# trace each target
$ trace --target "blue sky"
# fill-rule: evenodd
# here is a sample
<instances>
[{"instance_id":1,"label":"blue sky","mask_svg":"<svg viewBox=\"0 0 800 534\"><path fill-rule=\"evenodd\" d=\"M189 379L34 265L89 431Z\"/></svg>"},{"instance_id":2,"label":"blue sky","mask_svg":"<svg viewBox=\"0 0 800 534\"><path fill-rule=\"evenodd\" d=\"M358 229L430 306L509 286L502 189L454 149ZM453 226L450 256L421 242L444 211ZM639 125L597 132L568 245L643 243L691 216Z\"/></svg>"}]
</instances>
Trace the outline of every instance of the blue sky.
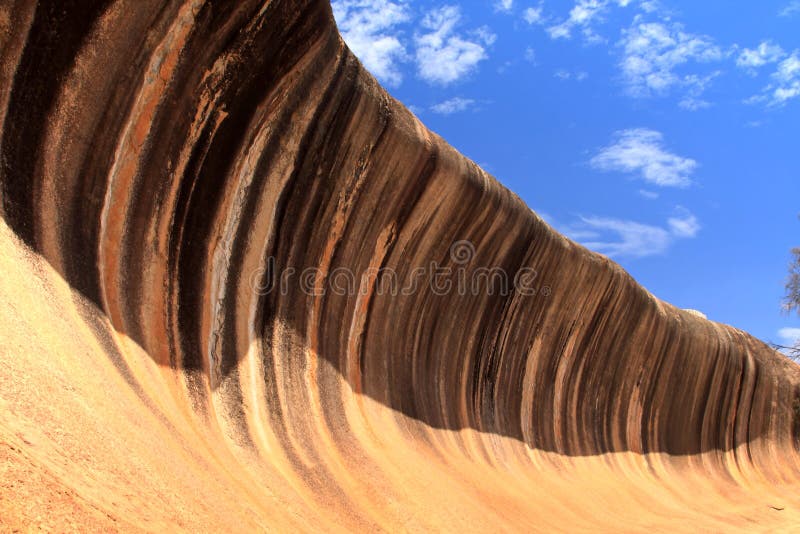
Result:
<instances>
[{"instance_id":1,"label":"blue sky","mask_svg":"<svg viewBox=\"0 0 800 534\"><path fill-rule=\"evenodd\" d=\"M340 30L353 51L388 90L445 139L520 196L533 209L563 233L618 262L655 295L678 306L700 310L711 319L741 328L764 340L787 344L800 337L800 319L782 314L780 306L791 248L800 242L800 0L753 1L619 0L492 0L458 3L416 0L337 0L332 3Z\"/></svg>"}]
</instances>

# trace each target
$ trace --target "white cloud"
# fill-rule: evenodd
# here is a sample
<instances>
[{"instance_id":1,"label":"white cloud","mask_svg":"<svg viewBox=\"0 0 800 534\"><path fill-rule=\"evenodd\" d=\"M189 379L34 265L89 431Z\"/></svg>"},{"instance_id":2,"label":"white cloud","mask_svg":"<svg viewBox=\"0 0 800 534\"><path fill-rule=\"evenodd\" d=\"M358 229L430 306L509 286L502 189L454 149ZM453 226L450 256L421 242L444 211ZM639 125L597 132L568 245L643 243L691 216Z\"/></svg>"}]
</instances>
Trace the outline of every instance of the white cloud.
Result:
<instances>
[{"instance_id":1,"label":"white cloud","mask_svg":"<svg viewBox=\"0 0 800 534\"><path fill-rule=\"evenodd\" d=\"M335 18L343 38L349 47L371 73L382 82L390 86L398 86L402 81L402 75L398 64L406 59L407 54L396 27L410 19L406 3L387 0L336 0L332 5Z\"/></svg>"},{"instance_id":2,"label":"white cloud","mask_svg":"<svg viewBox=\"0 0 800 534\"><path fill-rule=\"evenodd\" d=\"M571 38L573 29L577 27L586 29L596 17L602 16L603 12L607 9L609 1L605 0L578 0L571 10L567 19L559 24L548 28L548 32L553 39L566 38Z\"/></svg>"},{"instance_id":3,"label":"white cloud","mask_svg":"<svg viewBox=\"0 0 800 534\"><path fill-rule=\"evenodd\" d=\"M497 36L491 30L488 26L482 26L470 32L477 37L479 41L483 42L485 45L489 46L495 43L497 39Z\"/></svg>"},{"instance_id":4,"label":"white cloud","mask_svg":"<svg viewBox=\"0 0 800 534\"><path fill-rule=\"evenodd\" d=\"M684 77L686 93L678 103L679 107L691 111L695 111L711 107L712 103L702 98L701 97L714 79L721 74L721 71L716 71L704 76L692 74Z\"/></svg>"},{"instance_id":5,"label":"white cloud","mask_svg":"<svg viewBox=\"0 0 800 534\"><path fill-rule=\"evenodd\" d=\"M554 76L561 80L565 80L574 79L577 81L583 81L589 77L588 73L584 71L578 71L572 72L564 69L560 69L555 72Z\"/></svg>"},{"instance_id":6,"label":"white cloud","mask_svg":"<svg viewBox=\"0 0 800 534\"><path fill-rule=\"evenodd\" d=\"M790 17L796 14L800 13L800 0L793 0L780 11L779 14L782 17Z\"/></svg>"},{"instance_id":7,"label":"white cloud","mask_svg":"<svg viewBox=\"0 0 800 534\"><path fill-rule=\"evenodd\" d=\"M666 253L675 242L695 238L700 230L700 224L693 214L681 206L677 206L673 217L669 218L664 225L642 223L638 221L609 217L593 216L579 217L576 222L565 226L560 224L551 217L545 217L546 222L555 227L565 235L591 249L612 258L639 258Z\"/></svg>"},{"instance_id":8,"label":"white cloud","mask_svg":"<svg viewBox=\"0 0 800 534\"><path fill-rule=\"evenodd\" d=\"M645 23L637 16L632 26L623 32L622 38L618 44L623 50L623 57L620 66L627 91L633 97L664 96L675 88L686 90L693 99L697 100L718 73L702 76L695 74L681 74L675 71L689 62L706 63L722 60L724 56L723 52L709 37L684 32L681 25L676 23Z\"/></svg>"},{"instance_id":9,"label":"white cloud","mask_svg":"<svg viewBox=\"0 0 800 534\"><path fill-rule=\"evenodd\" d=\"M800 349L800 328L792 327L786 327L788 328L783 328L778 331L778 335L780 339L780 343L781 347L776 347L779 351L788 357L795 359L798 358L792 349L796 347Z\"/></svg>"},{"instance_id":10,"label":"white cloud","mask_svg":"<svg viewBox=\"0 0 800 534\"><path fill-rule=\"evenodd\" d=\"M793 98L800 96L800 51L795 50L791 56L781 62L778 66L777 72L772 76L776 79L778 86L773 93L773 99L779 104L783 103Z\"/></svg>"},{"instance_id":11,"label":"white cloud","mask_svg":"<svg viewBox=\"0 0 800 534\"><path fill-rule=\"evenodd\" d=\"M682 108L691 111L696 111L701 109L705 109L711 107L711 103L705 100L688 96L680 100L678 105Z\"/></svg>"},{"instance_id":12,"label":"white cloud","mask_svg":"<svg viewBox=\"0 0 800 534\"><path fill-rule=\"evenodd\" d=\"M413 44L416 49L413 58L407 53L408 41L401 27L412 22L412 13L407 0L335 0L332 5L337 24L346 43L367 69L382 82L395 88L403 82L402 63L415 58L419 77L428 82L443 85L457 81L474 70L479 62L487 59L486 47L491 46L497 37L486 25L462 34L456 31L462 17L459 6L443 6L429 11L419 22L420 31L414 35ZM513 8L513 0L499 0L496 6L503 10Z\"/></svg>"},{"instance_id":13,"label":"white cloud","mask_svg":"<svg viewBox=\"0 0 800 534\"><path fill-rule=\"evenodd\" d=\"M695 237L701 228L697 218L686 209L680 206L676 207L676 215L668 219L668 225L672 234L677 237L686 238L691 238Z\"/></svg>"},{"instance_id":14,"label":"white cloud","mask_svg":"<svg viewBox=\"0 0 800 534\"><path fill-rule=\"evenodd\" d=\"M592 28L593 22L603 21L606 13L612 5L624 7L630 4L633 0L576 0L576 1L567 18L560 23L547 28L547 32L552 39L567 39L571 38L574 30L579 29L586 40L591 43L604 42L603 38L597 35ZM651 3L645 2L642 9L648 10Z\"/></svg>"},{"instance_id":15,"label":"white cloud","mask_svg":"<svg viewBox=\"0 0 800 534\"><path fill-rule=\"evenodd\" d=\"M565 38L567 39L571 37L571 33L567 27L563 25L553 26L546 29L551 39L556 39Z\"/></svg>"},{"instance_id":16,"label":"white cloud","mask_svg":"<svg viewBox=\"0 0 800 534\"><path fill-rule=\"evenodd\" d=\"M777 72L774 74L779 81L786 83L793 81L800 75L800 58L799 51L795 50L791 56L779 64Z\"/></svg>"},{"instance_id":17,"label":"white cloud","mask_svg":"<svg viewBox=\"0 0 800 534\"><path fill-rule=\"evenodd\" d=\"M697 167L697 161L679 156L668 151L664 146L662 133L647 129L629 129L615 133L615 143L601 149L589 162L592 167L599 170L609 172L615 171L638 175L643 180L654 185L663 186L686 187L691 183L691 176Z\"/></svg>"},{"instance_id":18,"label":"white cloud","mask_svg":"<svg viewBox=\"0 0 800 534\"><path fill-rule=\"evenodd\" d=\"M652 200L658 199L660 195L659 194L658 192L651 191L649 190L641 189L640 188L639 193L642 197Z\"/></svg>"},{"instance_id":19,"label":"white cloud","mask_svg":"<svg viewBox=\"0 0 800 534\"><path fill-rule=\"evenodd\" d=\"M472 41L454 32L461 19L461 12L458 6L445 6L429 12L423 19L421 25L428 32L416 36L415 41L417 46L416 57L419 77L431 83L445 85L452 83L466 76L476 68L477 64L487 58L485 47L494 42L495 36L484 28L478 29Z\"/></svg>"},{"instance_id":20,"label":"white cloud","mask_svg":"<svg viewBox=\"0 0 800 534\"><path fill-rule=\"evenodd\" d=\"M536 54L535 50L531 47L527 47L525 51L524 57L526 61L535 64L536 62Z\"/></svg>"},{"instance_id":21,"label":"white cloud","mask_svg":"<svg viewBox=\"0 0 800 534\"><path fill-rule=\"evenodd\" d=\"M498 11L507 13L511 11L513 7L513 0L498 0L495 4L495 10Z\"/></svg>"},{"instance_id":22,"label":"white cloud","mask_svg":"<svg viewBox=\"0 0 800 534\"><path fill-rule=\"evenodd\" d=\"M653 13L658 11L662 9L660 2L656 0L645 0L640 2L639 6L641 10L647 13Z\"/></svg>"},{"instance_id":23,"label":"white cloud","mask_svg":"<svg viewBox=\"0 0 800 534\"><path fill-rule=\"evenodd\" d=\"M785 52L780 46L768 41L763 41L754 49L745 48L739 55L736 60L737 66L754 72L754 69L758 68L770 63L774 63L786 56Z\"/></svg>"},{"instance_id":24,"label":"white cloud","mask_svg":"<svg viewBox=\"0 0 800 534\"><path fill-rule=\"evenodd\" d=\"M626 257L635 258L664 254L676 240L694 238L700 230L700 226L695 216L683 208L677 208L678 215L668 220L666 227L641 223L636 221L603 217L581 217L578 223L561 229L567 236L582 243L586 247L612 258Z\"/></svg>"},{"instance_id":25,"label":"white cloud","mask_svg":"<svg viewBox=\"0 0 800 534\"><path fill-rule=\"evenodd\" d=\"M795 328L789 327L787 328L783 328L778 331L778 334L781 339L783 344L787 346L794 346L800 344L800 328Z\"/></svg>"},{"instance_id":26,"label":"white cloud","mask_svg":"<svg viewBox=\"0 0 800 534\"><path fill-rule=\"evenodd\" d=\"M788 101L795 98L800 97L800 83L794 82L791 86L785 87L779 87L774 90L773 95L772 104L776 106L780 106L784 104Z\"/></svg>"},{"instance_id":27,"label":"white cloud","mask_svg":"<svg viewBox=\"0 0 800 534\"><path fill-rule=\"evenodd\" d=\"M532 25L537 24L541 24L544 22L543 11L543 7L528 7L523 13L523 18L527 23Z\"/></svg>"},{"instance_id":28,"label":"white cloud","mask_svg":"<svg viewBox=\"0 0 800 534\"><path fill-rule=\"evenodd\" d=\"M458 97L454 97L434 105L430 108L434 113L446 115L464 111L473 107L475 104L475 100Z\"/></svg>"},{"instance_id":29,"label":"white cloud","mask_svg":"<svg viewBox=\"0 0 800 534\"><path fill-rule=\"evenodd\" d=\"M672 240L669 232L663 228L639 223L634 221L595 217L589 217L580 219L584 225L606 236L605 240L600 237L596 240L582 242L586 247L612 258L617 257L642 257L664 253L668 248Z\"/></svg>"},{"instance_id":30,"label":"white cloud","mask_svg":"<svg viewBox=\"0 0 800 534\"><path fill-rule=\"evenodd\" d=\"M777 69L771 76L773 81L764 88L761 93L747 99L745 103L765 103L770 106L777 107L785 105L789 101L800 97L800 49L793 52L790 56L784 59L778 64Z\"/></svg>"}]
</instances>

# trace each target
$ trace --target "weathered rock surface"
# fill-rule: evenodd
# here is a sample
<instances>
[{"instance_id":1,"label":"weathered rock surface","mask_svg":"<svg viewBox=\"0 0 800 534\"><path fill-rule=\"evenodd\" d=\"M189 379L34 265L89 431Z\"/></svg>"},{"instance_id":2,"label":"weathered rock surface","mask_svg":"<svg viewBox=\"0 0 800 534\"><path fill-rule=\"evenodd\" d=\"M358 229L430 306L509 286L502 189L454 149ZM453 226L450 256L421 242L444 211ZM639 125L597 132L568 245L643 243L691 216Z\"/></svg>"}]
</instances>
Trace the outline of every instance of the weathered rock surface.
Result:
<instances>
[{"instance_id":1,"label":"weathered rock surface","mask_svg":"<svg viewBox=\"0 0 800 534\"><path fill-rule=\"evenodd\" d=\"M674 308L652 297L618 266L557 234L506 189L432 133L377 85L342 43L325 1L1 0L0 5L0 92L2 220L0 240L0 526L88 530L223 530L515 530L590 529L747 530L789 527L800 520L798 453L799 369L747 334ZM526 282L507 291L458 290L482 268ZM393 292L367 272L395 272L399 283L423 280L415 288ZM433 267L452 273L449 290L414 276Z\"/></svg>"}]
</instances>

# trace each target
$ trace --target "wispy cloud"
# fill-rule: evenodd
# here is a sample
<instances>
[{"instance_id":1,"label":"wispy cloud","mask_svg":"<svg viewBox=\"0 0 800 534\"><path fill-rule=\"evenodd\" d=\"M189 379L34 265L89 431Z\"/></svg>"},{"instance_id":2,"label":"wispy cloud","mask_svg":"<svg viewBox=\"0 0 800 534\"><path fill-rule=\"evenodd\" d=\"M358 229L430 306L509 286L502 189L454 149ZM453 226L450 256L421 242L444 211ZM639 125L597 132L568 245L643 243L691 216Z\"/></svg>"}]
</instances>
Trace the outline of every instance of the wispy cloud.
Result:
<instances>
[{"instance_id":1,"label":"wispy cloud","mask_svg":"<svg viewBox=\"0 0 800 534\"><path fill-rule=\"evenodd\" d=\"M590 161L590 165L595 169L608 172L614 171L637 175L645 181L654 185L663 186L686 187L691 183L691 176L698 166L695 160L679 156L668 151L664 146L662 133L653 130L641 128L621 131L615 134L615 141L610 145L603 148Z\"/></svg>"},{"instance_id":2,"label":"wispy cloud","mask_svg":"<svg viewBox=\"0 0 800 534\"><path fill-rule=\"evenodd\" d=\"M685 208L681 206L676 206L676 214L668 219L668 225L673 236L684 238L694 238L701 228L697 218Z\"/></svg>"},{"instance_id":3,"label":"wispy cloud","mask_svg":"<svg viewBox=\"0 0 800 534\"><path fill-rule=\"evenodd\" d=\"M613 5L624 7L631 4L634 0L576 0L566 19L559 23L548 27L547 32L552 39L570 39L576 30L580 32L588 42L595 43L605 41L593 30L593 23L605 21L605 15ZM651 2L643 2L643 9L647 10L655 5Z\"/></svg>"},{"instance_id":4,"label":"wispy cloud","mask_svg":"<svg viewBox=\"0 0 800 534\"><path fill-rule=\"evenodd\" d=\"M779 61L787 55L780 46L769 41L763 41L754 49L745 48L739 55L736 60L736 65L754 74L756 69L765 65Z\"/></svg>"},{"instance_id":5,"label":"wispy cloud","mask_svg":"<svg viewBox=\"0 0 800 534\"><path fill-rule=\"evenodd\" d=\"M583 71L577 71L573 72L565 69L560 69L555 72L554 76L561 80L568 80L573 79L580 82L586 80L589 76L587 72Z\"/></svg>"},{"instance_id":6,"label":"wispy cloud","mask_svg":"<svg viewBox=\"0 0 800 534\"><path fill-rule=\"evenodd\" d=\"M695 111L708 108L712 106L711 102L692 96L687 96L679 101L678 105L682 108L691 111Z\"/></svg>"},{"instance_id":7,"label":"wispy cloud","mask_svg":"<svg viewBox=\"0 0 800 534\"><path fill-rule=\"evenodd\" d=\"M465 111L475 106L476 102L472 99L458 97L454 97L434 105L430 108L432 112L439 114L446 115Z\"/></svg>"},{"instance_id":8,"label":"wispy cloud","mask_svg":"<svg viewBox=\"0 0 800 534\"><path fill-rule=\"evenodd\" d=\"M784 17L790 17L800 13L800 0L793 0L783 8L779 11L779 16Z\"/></svg>"},{"instance_id":9,"label":"wispy cloud","mask_svg":"<svg viewBox=\"0 0 800 534\"><path fill-rule=\"evenodd\" d=\"M523 13L523 18L527 23L532 25L537 24L543 24L545 20L543 14L543 9L540 5L539 7L530 7L525 9Z\"/></svg>"},{"instance_id":10,"label":"wispy cloud","mask_svg":"<svg viewBox=\"0 0 800 534\"><path fill-rule=\"evenodd\" d=\"M677 214L668 220L665 226L652 225L630 220L604 217L581 217L577 223L560 229L569 237L580 242L586 247L612 258L639 258L656 255L665 254L676 240L694 238L700 230L700 226L695 216L683 208L676 208Z\"/></svg>"},{"instance_id":11,"label":"wispy cloud","mask_svg":"<svg viewBox=\"0 0 800 534\"><path fill-rule=\"evenodd\" d=\"M353 52L376 78L390 86L399 86L403 78L399 65L407 56L406 48L401 41L397 26L410 20L410 13L405 3L386 0L337 0L332 3L334 15L343 38Z\"/></svg>"},{"instance_id":12,"label":"wispy cloud","mask_svg":"<svg viewBox=\"0 0 800 534\"><path fill-rule=\"evenodd\" d=\"M642 189L641 188L638 192L640 196L652 200L658 199L659 197L660 196L658 192Z\"/></svg>"},{"instance_id":13,"label":"wispy cloud","mask_svg":"<svg viewBox=\"0 0 800 534\"><path fill-rule=\"evenodd\" d=\"M661 11L663 8L659 0L641 0L639 4L640 9L646 13L653 13Z\"/></svg>"},{"instance_id":14,"label":"wispy cloud","mask_svg":"<svg viewBox=\"0 0 800 534\"><path fill-rule=\"evenodd\" d=\"M512 11L513 7L513 0L499 0L495 2L495 10L498 11L508 13Z\"/></svg>"},{"instance_id":15,"label":"wispy cloud","mask_svg":"<svg viewBox=\"0 0 800 534\"><path fill-rule=\"evenodd\" d=\"M773 75L779 86L774 91L773 96L775 100L781 103L793 98L800 96L800 50L795 50L792 55L780 63L777 70Z\"/></svg>"},{"instance_id":16,"label":"wispy cloud","mask_svg":"<svg viewBox=\"0 0 800 534\"><path fill-rule=\"evenodd\" d=\"M786 328L782 328L778 330L778 336L780 340L779 344L787 348L781 348L780 351L787 356L791 357L795 357L791 348L794 347L800 347L800 328L792 327L788 327Z\"/></svg>"},{"instance_id":17,"label":"wispy cloud","mask_svg":"<svg viewBox=\"0 0 800 534\"><path fill-rule=\"evenodd\" d=\"M720 75L722 71L715 71L711 73L703 76L694 74L685 76L684 80L685 84L685 93L678 103L679 107L691 111L695 111L711 107L712 103L702 98L707 88L711 85L712 81Z\"/></svg>"},{"instance_id":18,"label":"wispy cloud","mask_svg":"<svg viewBox=\"0 0 800 534\"><path fill-rule=\"evenodd\" d=\"M783 328L778 331L778 335L783 343L788 346L793 346L800 343L800 328L788 327L787 328Z\"/></svg>"},{"instance_id":19,"label":"wispy cloud","mask_svg":"<svg viewBox=\"0 0 800 534\"><path fill-rule=\"evenodd\" d=\"M473 38L455 32L461 20L460 8L456 6L445 6L428 12L420 24L426 33L418 34L415 39L417 48L416 55L418 74L424 80L434 84L447 85L460 79L472 72L481 61L487 59L486 47L494 42L495 36L486 28L473 31Z\"/></svg>"},{"instance_id":20,"label":"wispy cloud","mask_svg":"<svg viewBox=\"0 0 800 534\"><path fill-rule=\"evenodd\" d=\"M639 223L634 221L596 217L581 218L582 225L596 233L596 240L582 241L586 247L612 258L617 257L642 257L664 253L669 247L672 240L668 231L660 227Z\"/></svg>"},{"instance_id":21,"label":"wispy cloud","mask_svg":"<svg viewBox=\"0 0 800 534\"><path fill-rule=\"evenodd\" d=\"M685 32L679 23L643 22L638 15L632 26L623 32L622 38L618 44L624 50L620 66L627 92L634 97L665 96L675 89L682 89L691 100L698 101L700 96L718 73L713 73L703 76L696 74L683 74L678 72L679 68L690 62L705 63L720 61L726 56L710 37ZM695 106L684 106L690 109Z\"/></svg>"},{"instance_id":22,"label":"wispy cloud","mask_svg":"<svg viewBox=\"0 0 800 534\"><path fill-rule=\"evenodd\" d=\"M763 103L773 107L779 107L784 105L791 100L800 97L800 50L795 50L791 55L778 63L777 69L771 76L772 82L767 85L760 93L746 100L747 103Z\"/></svg>"},{"instance_id":23,"label":"wispy cloud","mask_svg":"<svg viewBox=\"0 0 800 534\"><path fill-rule=\"evenodd\" d=\"M572 37L573 30L580 29L584 31L591 31L591 23L596 19L602 17L609 4L609 0L578 0L570 11L567 19L556 25L550 26L547 30L551 38L556 39L568 39Z\"/></svg>"},{"instance_id":24,"label":"wispy cloud","mask_svg":"<svg viewBox=\"0 0 800 534\"><path fill-rule=\"evenodd\" d=\"M511 10L514 9L514 0L497 0L494 4L494 10L499 11L505 13L511 13Z\"/></svg>"},{"instance_id":25,"label":"wispy cloud","mask_svg":"<svg viewBox=\"0 0 800 534\"><path fill-rule=\"evenodd\" d=\"M486 25L467 31L458 31L462 16L459 6L447 5L428 11L420 20L415 18L408 0L335 0L332 4L334 15L343 38L353 52L370 72L383 83L392 87L398 87L403 81L402 64L414 61L420 78L432 84L447 85L460 79L475 70L478 64L488 58L487 49L496 40L496 36ZM502 10L512 10L514 0L499 0L495 7ZM413 32L412 22L417 28L412 40L408 34ZM408 53L408 48L414 48L413 54Z\"/></svg>"}]
</instances>

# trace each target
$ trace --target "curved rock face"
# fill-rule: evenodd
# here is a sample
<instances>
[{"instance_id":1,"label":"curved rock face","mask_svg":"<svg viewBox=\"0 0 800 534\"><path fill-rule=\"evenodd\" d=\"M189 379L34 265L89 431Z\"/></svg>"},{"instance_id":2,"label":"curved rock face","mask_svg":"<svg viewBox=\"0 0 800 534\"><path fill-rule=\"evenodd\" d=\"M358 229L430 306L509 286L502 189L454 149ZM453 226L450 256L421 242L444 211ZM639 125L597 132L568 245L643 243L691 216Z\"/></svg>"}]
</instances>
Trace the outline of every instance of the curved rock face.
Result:
<instances>
[{"instance_id":1,"label":"curved rock face","mask_svg":"<svg viewBox=\"0 0 800 534\"><path fill-rule=\"evenodd\" d=\"M4 0L0 6L0 92L2 220L0 350L0 525L68 528L227 530L277 529L462 530L641 529L662 525L672 530L773 528L800 520L797 440L800 435L800 374L795 366L749 335L659 302L616 265L557 234L506 189L432 133L381 88L343 45L325 1Z\"/></svg>"}]
</instances>

